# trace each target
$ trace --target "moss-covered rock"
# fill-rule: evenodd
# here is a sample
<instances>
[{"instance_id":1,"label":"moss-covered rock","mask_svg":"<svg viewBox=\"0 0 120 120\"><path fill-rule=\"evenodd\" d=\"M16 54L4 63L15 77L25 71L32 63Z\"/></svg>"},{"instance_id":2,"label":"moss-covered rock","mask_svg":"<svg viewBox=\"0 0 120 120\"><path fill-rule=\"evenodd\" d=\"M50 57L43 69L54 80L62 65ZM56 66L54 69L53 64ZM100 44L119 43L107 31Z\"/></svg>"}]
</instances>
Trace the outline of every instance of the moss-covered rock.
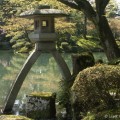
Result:
<instances>
[{"instance_id":1,"label":"moss-covered rock","mask_svg":"<svg viewBox=\"0 0 120 120\"><path fill-rule=\"evenodd\" d=\"M51 92L34 92L27 96L26 112L28 117L35 119L49 119L54 118L56 117L56 113L55 102L56 94Z\"/></svg>"},{"instance_id":2,"label":"moss-covered rock","mask_svg":"<svg viewBox=\"0 0 120 120\"><path fill-rule=\"evenodd\" d=\"M32 119L22 116L10 115L1 115L0 118L0 120L32 120Z\"/></svg>"},{"instance_id":3,"label":"moss-covered rock","mask_svg":"<svg viewBox=\"0 0 120 120\"><path fill-rule=\"evenodd\" d=\"M78 54L74 54L72 55L73 67L73 75L76 75L77 74L84 69L88 67L94 66L95 64L95 60L93 54L90 52L83 52Z\"/></svg>"},{"instance_id":4,"label":"moss-covered rock","mask_svg":"<svg viewBox=\"0 0 120 120\"><path fill-rule=\"evenodd\" d=\"M96 66L85 69L79 73L72 87L72 93L73 97L72 98L74 106L77 110L76 111L84 110L85 111L91 111L95 110L97 111L101 111L104 109L109 109L117 107L116 98L119 99L120 99L120 89L119 91L120 83L120 66L110 65L96 65Z\"/></svg>"}]
</instances>

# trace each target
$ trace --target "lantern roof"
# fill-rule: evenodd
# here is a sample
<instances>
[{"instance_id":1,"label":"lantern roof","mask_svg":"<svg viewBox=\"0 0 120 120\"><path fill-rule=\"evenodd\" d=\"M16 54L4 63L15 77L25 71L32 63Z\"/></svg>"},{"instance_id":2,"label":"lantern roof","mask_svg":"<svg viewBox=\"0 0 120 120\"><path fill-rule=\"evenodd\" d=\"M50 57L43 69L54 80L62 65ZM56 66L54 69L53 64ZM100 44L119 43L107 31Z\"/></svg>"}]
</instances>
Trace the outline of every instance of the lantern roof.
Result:
<instances>
[{"instance_id":1,"label":"lantern roof","mask_svg":"<svg viewBox=\"0 0 120 120\"><path fill-rule=\"evenodd\" d=\"M55 9L51 9L50 6L46 5L41 5L43 6L39 6L37 9L31 10L26 11L20 14L20 17L32 18L40 16L49 16L58 17L62 17L67 16L67 14L61 10Z\"/></svg>"}]
</instances>

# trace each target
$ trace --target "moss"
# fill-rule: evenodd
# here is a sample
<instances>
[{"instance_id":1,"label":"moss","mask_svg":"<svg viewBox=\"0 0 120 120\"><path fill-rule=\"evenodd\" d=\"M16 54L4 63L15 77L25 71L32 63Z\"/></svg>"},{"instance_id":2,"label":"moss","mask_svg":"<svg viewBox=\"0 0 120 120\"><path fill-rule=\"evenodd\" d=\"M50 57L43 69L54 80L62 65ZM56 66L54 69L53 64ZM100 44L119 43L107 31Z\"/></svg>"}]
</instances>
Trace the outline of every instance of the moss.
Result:
<instances>
[{"instance_id":1,"label":"moss","mask_svg":"<svg viewBox=\"0 0 120 120\"><path fill-rule=\"evenodd\" d=\"M86 116L81 120L95 120L95 115L93 114L89 114L91 113L87 114L87 116Z\"/></svg>"},{"instance_id":2,"label":"moss","mask_svg":"<svg viewBox=\"0 0 120 120\"><path fill-rule=\"evenodd\" d=\"M95 51L102 51L102 48L99 44L99 42L97 38L90 37L89 36L87 40L83 38L74 36L72 36L69 38L71 39L66 42L62 42L61 47L62 45L63 50L67 52L72 52L76 53L80 51L81 52L82 51L86 51L90 50Z\"/></svg>"},{"instance_id":3,"label":"moss","mask_svg":"<svg viewBox=\"0 0 120 120\"><path fill-rule=\"evenodd\" d=\"M120 110L120 109L113 109L109 110L96 113L89 113L81 120L120 120L120 114L119 116Z\"/></svg>"},{"instance_id":4,"label":"moss","mask_svg":"<svg viewBox=\"0 0 120 120\"><path fill-rule=\"evenodd\" d=\"M79 73L72 87L72 97L73 103L76 108L76 111L80 112L80 110L89 111L93 111L93 110L98 112L109 109L118 108L119 106L117 100L116 102L116 98L119 99L120 99L120 92L119 88L120 84L120 66L110 65L102 65L98 64L100 65L94 65L96 66L85 69Z\"/></svg>"},{"instance_id":5,"label":"moss","mask_svg":"<svg viewBox=\"0 0 120 120\"><path fill-rule=\"evenodd\" d=\"M79 66L79 71L78 72L86 68L94 65L95 63L94 57L92 53L90 52L83 52L79 54L75 54L71 55L76 58L77 58L76 61L77 66Z\"/></svg>"},{"instance_id":6,"label":"moss","mask_svg":"<svg viewBox=\"0 0 120 120\"><path fill-rule=\"evenodd\" d=\"M92 50L97 49L101 49L101 45L100 47L99 42L95 41L86 40L82 38L80 38L77 43L79 46L86 50Z\"/></svg>"},{"instance_id":7,"label":"moss","mask_svg":"<svg viewBox=\"0 0 120 120\"><path fill-rule=\"evenodd\" d=\"M56 96L56 94L51 92L34 92L30 94L29 95L29 96L40 97L52 97Z\"/></svg>"},{"instance_id":8,"label":"moss","mask_svg":"<svg viewBox=\"0 0 120 120\"><path fill-rule=\"evenodd\" d=\"M49 92L33 92L35 93L31 93L30 96L29 94L27 99L26 110L27 116L31 117L29 118L38 119L45 119L54 118L56 115L55 100L55 93Z\"/></svg>"},{"instance_id":9,"label":"moss","mask_svg":"<svg viewBox=\"0 0 120 120\"><path fill-rule=\"evenodd\" d=\"M0 118L2 120L34 120L23 116L10 115L1 115Z\"/></svg>"},{"instance_id":10,"label":"moss","mask_svg":"<svg viewBox=\"0 0 120 120\"><path fill-rule=\"evenodd\" d=\"M28 53L29 51L29 49L25 46L23 47L21 47L20 50L16 51L19 53Z\"/></svg>"}]
</instances>

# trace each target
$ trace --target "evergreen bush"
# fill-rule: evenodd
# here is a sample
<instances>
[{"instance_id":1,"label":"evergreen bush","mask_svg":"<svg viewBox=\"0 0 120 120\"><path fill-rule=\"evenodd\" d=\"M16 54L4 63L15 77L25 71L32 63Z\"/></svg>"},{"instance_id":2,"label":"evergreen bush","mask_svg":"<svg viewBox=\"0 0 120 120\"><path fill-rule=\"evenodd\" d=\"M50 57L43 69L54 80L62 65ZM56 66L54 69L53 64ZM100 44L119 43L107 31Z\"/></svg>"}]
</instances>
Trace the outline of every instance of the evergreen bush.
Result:
<instances>
[{"instance_id":1,"label":"evergreen bush","mask_svg":"<svg viewBox=\"0 0 120 120\"><path fill-rule=\"evenodd\" d=\"M120 120L120 114L119 116L120 110L120 109L111 109L113 110L108 110L100 112L96 114L94 113L87 113L87 115L81 120Z\"/></svg>"},{"instance_id":2,"label":"evergreen bush","mask_svg":"<svg viewBox=\"0 0 120 120\"><path fill-rule=\"evenodd\" d=\"M73 85L71 91L72 89L72 98L73 106L75 109L75 111L79 112L78 115L80 112L80 111L84 112L91 111L97 111L95 112L116 108L118 107L116 99L120 99L120 66L110 65L101 65L99 64L92 67L85 69L79 73Z\"/></svg>"}]
</instances>

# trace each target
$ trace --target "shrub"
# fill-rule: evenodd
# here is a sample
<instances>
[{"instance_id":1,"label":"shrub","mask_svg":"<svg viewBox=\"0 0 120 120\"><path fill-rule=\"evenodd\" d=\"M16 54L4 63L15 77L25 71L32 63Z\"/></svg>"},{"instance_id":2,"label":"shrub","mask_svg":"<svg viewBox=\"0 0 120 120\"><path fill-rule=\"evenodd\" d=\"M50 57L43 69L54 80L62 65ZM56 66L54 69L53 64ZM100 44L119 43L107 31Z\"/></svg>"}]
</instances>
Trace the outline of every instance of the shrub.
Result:
<instances>
[{"instance_id":1,"label":"shrub","mask_svg":"<svg viewBox=\"0 0 120 120\"><path fill-rule=\"evenodd\" d=\"M108 64L113 65L120 65L120 58L116 58L118 59L115 59L109 62Z\"/></svg>"},{"instance_id":2,"label":"shrub","mask_svg":"<svg viewBox=\"0 0 120 120\"><path fill-rule=\"evenodd\" d=\"M113 109L111 110L103 111L96 114L94 113L87 113L87 115L81 120L120 120L120 117L119 112L120 114L120 109Z\"/></svg>"},{"instance_id":3,"label":"shrub","mask_svg":"<svg viewBox=\"0 0 120 120\"><path fill-rule=\"evenodd\" d=\"M76 107L77 105L77 111L95 111L101 111L104 109L110 109L115 108L117 107L115 99L120 99L120 66L110 65L98 65L100 64L96 65L96 66L85 69L79 73L74 83L73 82L72 91L72 98L73 106Z\"/></svg>"},{"instance_id":4,"label":"shrub","mask_svg":"<svg viewBox=\"0 0 120 120\"><path fill-rule=\"evenodd\" d=\"M17 52L20 53L28 53L29 51L29 49L28 48L24 46L25 47L19 48L21 49Z\"/></svg>"},{"instance_id":5,"label":"shrub","mask_svg":"<svg viewBox=\"0 0 120 120\"><path fill-rule=\"evenodd\" d=\"M70 88L73 83L73 80L69 81L65 80L66 79L61 79L60 84L59 82L60 88L58 96L58 99L59 103L62 107L63 108L67 109L66 110L66 114L67 112L66 117L70 117L71 115L71 108L70 95Z\"/></svg>"}]
</instances>

